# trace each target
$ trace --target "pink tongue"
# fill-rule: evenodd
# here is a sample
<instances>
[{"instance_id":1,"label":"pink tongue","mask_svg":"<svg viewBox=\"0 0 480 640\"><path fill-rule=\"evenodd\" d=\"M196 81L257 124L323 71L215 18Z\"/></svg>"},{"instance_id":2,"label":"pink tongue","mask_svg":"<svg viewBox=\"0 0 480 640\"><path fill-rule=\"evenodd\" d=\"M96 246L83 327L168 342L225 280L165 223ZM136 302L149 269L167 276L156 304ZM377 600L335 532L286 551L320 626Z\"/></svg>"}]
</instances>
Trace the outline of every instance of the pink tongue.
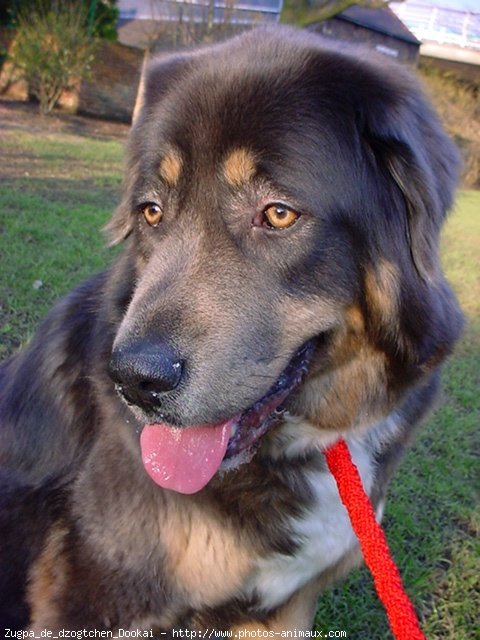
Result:
<instances>
[{"instance_id":1,"label":"pink tongue","mask_svg":"<svg viewBox=\"0 0 480 640\"><path fill-rule=\"evenodd\" d=\"M154 482L164 488L173 490L185 494L196 493L206 485L217 471L225 455L234 419L217 425L177 428L162 424L145 425L140 438L142 458L145 469Z\"/></svg>"}]
</instances>

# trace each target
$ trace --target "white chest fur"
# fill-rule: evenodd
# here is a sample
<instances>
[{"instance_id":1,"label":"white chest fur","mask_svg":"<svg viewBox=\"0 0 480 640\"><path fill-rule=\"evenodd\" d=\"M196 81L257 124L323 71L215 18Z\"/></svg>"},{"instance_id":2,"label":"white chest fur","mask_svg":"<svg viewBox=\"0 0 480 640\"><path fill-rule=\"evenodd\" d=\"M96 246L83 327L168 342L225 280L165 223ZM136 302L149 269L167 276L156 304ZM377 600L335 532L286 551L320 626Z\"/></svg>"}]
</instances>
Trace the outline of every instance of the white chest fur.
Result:
<instances>
[{"instance_id":1,"label":"white chest fur","mask_svg":"<svg viewBox=\"0 0 480 640\"><path fill-rule=\"evenodd\" d=\"M276 553L258 560L247 586L248 595L256 594L260 598L262 608L273 608L286 601L293 593L327 568L333 565L357 544L355 535L351 527L347 512L340 500L334 479L328 471L311 473L310 480L315 499L314 505L302 519L292 520L291 529L294 537L300 544L298 551L293 556ZM374 467L367 449L361 441L349 440L348 444L354 461L358 468L365 488L367 492L371 489L374 477Z\"/></svg>"}]
</instances>

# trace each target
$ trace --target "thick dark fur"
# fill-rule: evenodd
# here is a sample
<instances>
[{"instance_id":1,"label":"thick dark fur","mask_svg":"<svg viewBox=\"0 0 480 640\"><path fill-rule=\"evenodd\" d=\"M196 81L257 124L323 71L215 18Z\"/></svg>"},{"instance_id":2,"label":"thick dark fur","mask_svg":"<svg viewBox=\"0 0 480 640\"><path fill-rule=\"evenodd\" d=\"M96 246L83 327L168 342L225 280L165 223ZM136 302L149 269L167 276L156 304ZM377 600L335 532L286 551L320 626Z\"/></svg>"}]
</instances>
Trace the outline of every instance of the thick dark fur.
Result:
<instances>
[{"instance_id":1,"label":"thick dark fur","mask_svg":"<svg viewBox=\"0 0 480 640\"><path fill-rule=\"evenodd\" d=\"M114 242L124 242L124 250L111 268L78 287L55 306L28 346L1 367L0 628L174 629L307 628L312 624L316 595L360 561L354 542L330 563L320 539L314 541L317 570L300 569L295 588L276 583L263 568L290 567L305 551L299 525L307 518L316 532L335 507L321 496L327 478L320 447L342 434L367 462L368 490L379 509L389 479L414 430L436 398L439 364L451 351L461 329L461 313L439 267L438 233L452 201L458 166L457 154L409 73L387 62L333 49L313 35L277 28L260 29L216 47L152 63L145 85L144 103L132 130L123 199L108 228ZM265 436L253 460L216 476L201 492L190 497L161 489L144 473L139 450L139 431L145 422L159 420L182 426L217 422L243 411L265 394L301 345L314 338L315 352L305 382L288 400L285 421ZM181 383L163 392L160 407L130 407L121 399L108 373L112 350L147 344L164 357L173 351L183 364ZM302 216L289 228L275 231L257 220L270 202L283 202ZM164 213L158 227L149 227L141 213L144 202L158 202Z\"/></svg>"}]
</instances>

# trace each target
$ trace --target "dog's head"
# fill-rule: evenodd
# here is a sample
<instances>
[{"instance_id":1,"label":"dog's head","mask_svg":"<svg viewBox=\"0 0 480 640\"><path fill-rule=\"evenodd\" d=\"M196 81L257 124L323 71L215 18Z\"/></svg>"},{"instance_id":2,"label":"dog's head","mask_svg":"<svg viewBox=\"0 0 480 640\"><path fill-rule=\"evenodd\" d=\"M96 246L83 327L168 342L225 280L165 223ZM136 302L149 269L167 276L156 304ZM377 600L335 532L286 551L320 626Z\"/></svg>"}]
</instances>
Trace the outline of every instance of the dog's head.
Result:
<instances>
[{"instance_id":1,"label":"dog's head","mask_svg":"<svg viewBox=\"0 0 480 640\"><path fill-rule=\"evenodd\" d=\"M366 60L325 47L316 36L278 28L257 30L210 49L153 62L145 80L143 104L132 131L123 200L108 228L116 242L129 236L128 258L133 291L114 343L110 373L141 422L155 426L144 430L144 458L169 450L202 451L201 459L212 457L206 476L215 471L224 455L236 456L249 449L285 407L323 429L342 431L370 422L388 413L406 390L432 371L451 349L462 324L456 302L443 277L438 260L438 234L451 200L457 173L457 154L412 78L401 67ZM158 483L173 470L151 472Z\"/></svg>"}]
</instances>

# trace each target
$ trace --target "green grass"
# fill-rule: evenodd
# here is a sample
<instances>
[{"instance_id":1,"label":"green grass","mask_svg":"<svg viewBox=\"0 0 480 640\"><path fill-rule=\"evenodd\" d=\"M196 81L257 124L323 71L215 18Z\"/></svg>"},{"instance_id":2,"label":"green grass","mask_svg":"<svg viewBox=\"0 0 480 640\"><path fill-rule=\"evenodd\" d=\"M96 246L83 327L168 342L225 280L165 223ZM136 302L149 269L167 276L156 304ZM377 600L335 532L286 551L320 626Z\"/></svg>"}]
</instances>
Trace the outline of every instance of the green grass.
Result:
<instances>
[{"instance_id":1,"label":"green grass","mask_svg":"<svg viewBox=\"0 0 480 640\"><path fill-rule=\"evenodd\" d=\"M479 546L480 514L477 506L479 441L480 293L478 278L480 271L480 192L464 192L459 195L455 213L449 220L443 236L443 261L448 275L465 311L468 322L461 344L445 368L443 403L422 431L392 484L384 520L387 536L403 577L405 585L418 610L423 628L429 640L470 640L479 636ZM123 151L120 142L97 140L63 133L41 136L21 131L8 131L2 134L0 200L0 356L8 354L29 337L54 300L82 279L102 267L110 258L99 231L118 201ZM321 597L317 618L317 630L345 630L349 638L361 640L384 640L391 637L383 610L374 594L370 575L364 569L356 572L344 583ZM38 279L43 283L39 290L33 287Z\"/></svg>"},{"instance_id":2,"label":"green grass","mask_svg":"<svg viewBox=\"0 0 480 640\"><path fill-rule=\"evenodd\" d=\"M53 302L74 285L104 266L110 258L100 231L118 202L123 158L123 145L119 142L88 139L75 135L61 134L41 136L16 131L2 135L4 162L0 162L0 173L7 174L0 184L0 256L2 267L0 279L0 357L5 356L14 347L28 339L40 318L44 316ZM41 281L41 288L34 288Z\"/></svg>"}]
</instances>

